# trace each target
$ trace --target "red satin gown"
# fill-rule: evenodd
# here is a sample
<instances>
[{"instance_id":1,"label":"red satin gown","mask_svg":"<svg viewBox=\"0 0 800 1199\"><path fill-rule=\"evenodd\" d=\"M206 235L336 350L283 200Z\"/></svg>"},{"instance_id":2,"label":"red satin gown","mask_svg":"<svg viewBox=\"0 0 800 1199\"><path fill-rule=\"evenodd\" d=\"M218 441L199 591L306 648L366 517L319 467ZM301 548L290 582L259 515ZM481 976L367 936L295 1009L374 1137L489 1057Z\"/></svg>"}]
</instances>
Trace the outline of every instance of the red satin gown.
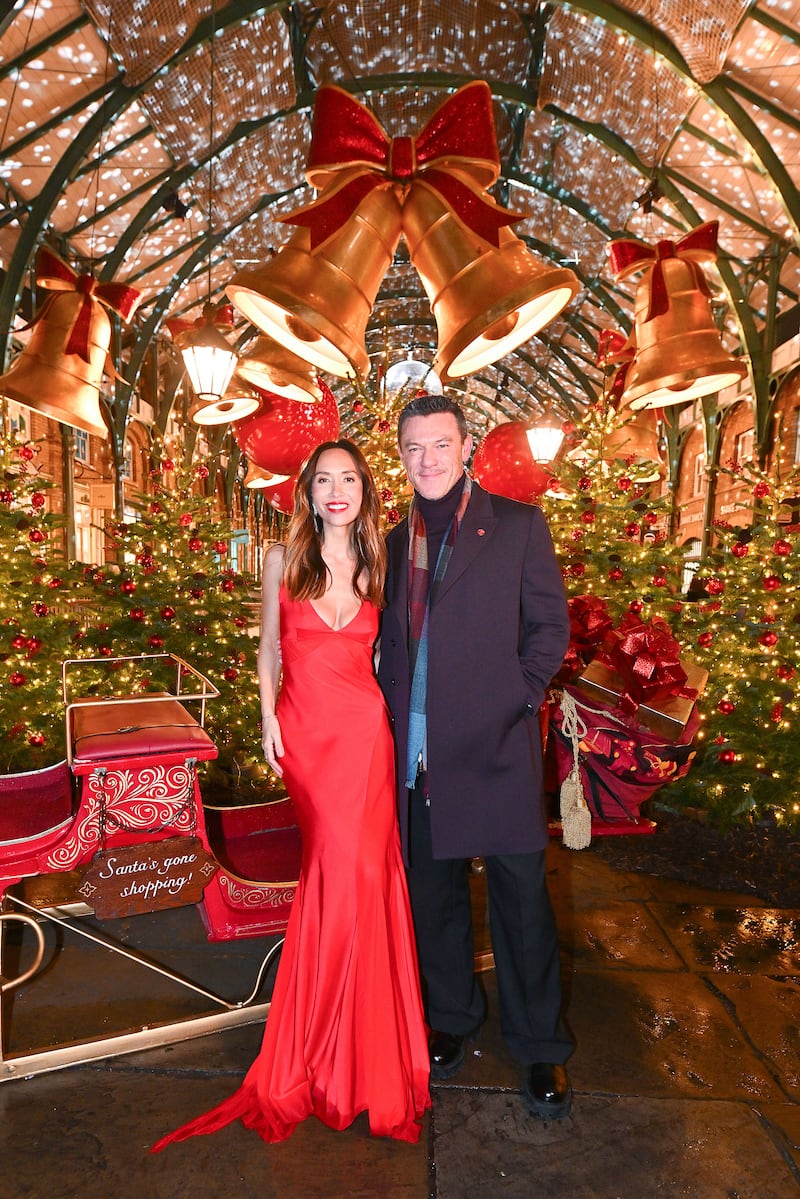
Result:
<instances>
[{"instance_id":1,"label":"red satin gown","mask_svg":"<svg viewBox=\"0 0 800 1199\"><path fill-rule=\"evenodd\" d=\"M237 1118L268 1142L282 1141L310 1114L335 1130L348 1127L360 1112L368 1112L371 1134L417 1142L422 1115L429 1106L429 1060L410 910L396 824L394 754L385 705L372 670L372 648L377 633L378 611L365 601L349 625L334 631L308 601L293 602L281 587L280 610L283 681L277 708L284 745L284 780L295 807L303 841L302 868L279 965L261 1050L238 1091L217 1107L159 1141L154 1152L173 1141L212 1132Z\"/></svg>"}]
</instances>

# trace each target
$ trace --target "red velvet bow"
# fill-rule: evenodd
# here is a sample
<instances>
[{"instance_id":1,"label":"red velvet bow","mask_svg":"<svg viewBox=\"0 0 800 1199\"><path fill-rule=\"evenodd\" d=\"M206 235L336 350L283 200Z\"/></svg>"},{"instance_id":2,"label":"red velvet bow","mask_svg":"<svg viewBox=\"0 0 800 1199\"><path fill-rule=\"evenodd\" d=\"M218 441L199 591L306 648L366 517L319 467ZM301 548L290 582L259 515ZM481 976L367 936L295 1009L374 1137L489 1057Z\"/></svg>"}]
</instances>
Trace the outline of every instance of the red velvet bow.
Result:
<instances>
[{"instance_id":1,"label":"red velvet bow","mask_svg":"<svg viewBox=\"0 0 800 1199\"><path fill-rule=\"evenodd\" d=\"M624 687L618 707L632 716L643 702L649 705L677 696L696 698L697 691L686 687L687 676L680 663L680 647L665 622L659 618L654 618L647 624L631 614L623 618L618 627L609 633L598 656L619 675Z\"/></svg>"},{"instance_id":2,"label":"red velvet bow","mask_svg":"<svg viewBox=\"0 0 800 1199\"><path fill-rule=\"evenodd\" d=\"M173 338L191 330L200 329L209 325L223 329L233 329L235 321L233 305L227 304L222 304L216 307L212 304L205 304L202 315L193 320L179 318L167 319L166 324L168 329Z\"/></svg>"},{"instance_id":3,"label":"red velvet bow","mask_svg":"<svg viewBox=\"0 0 800 1199\"><path fill-rule=\"evenodd\" d=\"M99 283L89 274L79 275L65 262L47 248L42 247L37 254L36 267L36 282L38 286L54 291L74 291L82 295L82 303L64 351L67 354L76 354L89 362L89 341L93 308L93 303L97 301L118 314L126 323L130 320L141 298L141 293L126 284L116 283ZM36 322L42 318L50 305L50 299L36 316Z\"/></svg>"},{"instance_id":4,"label":"red velvet bow","mask_svg":"<svg viewBox=\"0 0 800 1199\"><path fill-rule=\"evenodd\" d=\"M609 243L609 254L611 269L615 280L620 280L637 271L652 271L649 309L645 320L665 314L669 307L669 298L665 283L662 262L666 259L677 258L683 261L691 271L696 287L706 296L711 295L701 264L716 262L719 221L715 220L702 224L677 241L660 240L654 248L633 239L622 239Z\"/></svg>"},{"instance_id":5,"label":"red velvet bow","mask_svg":"<svg viewBox=\"0 0 800 1199\"><path fill-rule=\"evenodd\" d=\"M473 232L497 247L499 230L524 218L497 205L483 190L498 179L499 165L490 89L484 81L475 81L459 89L440 106L416 138L405 135L391 139L369 109L341 88L330 85L322 86L317 93L310 154L306 176L310 184L325 189L316 202L281 219L310 229L312 250L318 248L344 225L364 198L377 186L409 185L418 180L435 189Z\"/></svg>"}]
</instances>

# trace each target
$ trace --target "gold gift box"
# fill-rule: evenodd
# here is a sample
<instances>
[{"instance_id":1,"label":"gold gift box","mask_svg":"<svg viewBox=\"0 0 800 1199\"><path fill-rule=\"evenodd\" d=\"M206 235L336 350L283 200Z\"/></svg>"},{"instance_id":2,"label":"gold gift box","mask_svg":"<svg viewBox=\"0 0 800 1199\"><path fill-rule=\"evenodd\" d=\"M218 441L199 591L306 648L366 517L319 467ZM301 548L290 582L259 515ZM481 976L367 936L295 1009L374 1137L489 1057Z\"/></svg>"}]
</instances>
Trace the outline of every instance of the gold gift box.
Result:
<instances>
[{"instance_id":1,"label":"gold gift box","mask_svg":"<svg viewBox=\"0 0 800 1199\"><path fill-rule=\"evenodd\" d=\"M636 712L634 719L666 740L675 740L681 735L691 715L696 699L677 696L653 703L641 703ZM579 689L589 697L616 706L624 689L620 676L605 664L595 659L588 666L578 680ZM702 694L708 678L708 671L692 662L681 659L680 664L687 677L684 686Z\"/></svg>"}]
</instances>

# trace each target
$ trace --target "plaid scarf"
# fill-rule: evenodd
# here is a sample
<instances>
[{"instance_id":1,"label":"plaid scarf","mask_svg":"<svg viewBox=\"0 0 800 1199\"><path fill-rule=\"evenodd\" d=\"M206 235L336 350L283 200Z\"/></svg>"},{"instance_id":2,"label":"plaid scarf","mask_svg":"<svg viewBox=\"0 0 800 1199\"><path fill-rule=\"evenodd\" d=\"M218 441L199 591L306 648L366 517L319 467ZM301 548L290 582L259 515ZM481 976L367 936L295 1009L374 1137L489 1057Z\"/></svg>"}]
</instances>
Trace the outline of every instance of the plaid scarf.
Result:
<instances>
[{"instance_id":1,"label":"plaid scarf","mask_svg":"<svg viewBox=\"0 0 800 1199\"><path fill-rule=\"evenodd\" d=\"M416 503L413 499L408 514L409 543L408 600L409 622L409 658L412 683L411 688L406 769L406 785L410 790L414 786L419 768L427 770L427 726L426 713L429 617L430 612L431 584L425 523ZM464 485L458 508L444 535L433 574L433 586L439 585L445 576L462 519L471 495L472 479L465 473Z\"/></svg>"}]
</instances>

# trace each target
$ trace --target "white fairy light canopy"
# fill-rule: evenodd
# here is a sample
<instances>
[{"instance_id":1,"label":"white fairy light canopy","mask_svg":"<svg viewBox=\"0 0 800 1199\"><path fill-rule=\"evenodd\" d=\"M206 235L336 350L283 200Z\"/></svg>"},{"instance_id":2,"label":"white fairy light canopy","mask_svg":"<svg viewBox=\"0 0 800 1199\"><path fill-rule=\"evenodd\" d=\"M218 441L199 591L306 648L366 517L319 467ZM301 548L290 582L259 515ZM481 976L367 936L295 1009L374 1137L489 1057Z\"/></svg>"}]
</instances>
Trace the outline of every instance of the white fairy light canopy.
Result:
<instances>
[{"instance_id":1,"label":"white fairy light canopy","mask_svg":"<svg viewBox=\"0 0 800 1199\"><path fill-rule=\"evenodd\" d=\"M532 422L547 409L573 420L604 386L596 348L603 329L630 330L636 279L611 280L606 250L611 239L675 240L704 221L720 220L719 256L709 273L714 311L726 349L756 364L800 332L800 4L791 0L589 0L519 3L508 0L229 0L147 0L21 0L0 19L0 322L7 363L32 311L33 260L41 242L101 279L125 280L144 294L128 344L127 370L141 370L143 347L161 337L166 316L193 319L211 293L219 302L232 275L269 258L292 232L277 219L314 199L304 176L317 88L335 82L369 106L390 136L416 134L448 94L475 78L489 83L501 162L494 198L523 217L513 230L552 268L567 267L577 274L581 290L555 319L526 343L456 382L478 435L502 418ZM436 329L429 304L402 240L378 294L365 341L373 366L436 358ZM242 352L257 334L239 315L235 332ZM208 147L208 104L214 82L214 148ZM330 380L338 396L348 381Z\"/></svg>"}]
</instances>

